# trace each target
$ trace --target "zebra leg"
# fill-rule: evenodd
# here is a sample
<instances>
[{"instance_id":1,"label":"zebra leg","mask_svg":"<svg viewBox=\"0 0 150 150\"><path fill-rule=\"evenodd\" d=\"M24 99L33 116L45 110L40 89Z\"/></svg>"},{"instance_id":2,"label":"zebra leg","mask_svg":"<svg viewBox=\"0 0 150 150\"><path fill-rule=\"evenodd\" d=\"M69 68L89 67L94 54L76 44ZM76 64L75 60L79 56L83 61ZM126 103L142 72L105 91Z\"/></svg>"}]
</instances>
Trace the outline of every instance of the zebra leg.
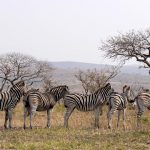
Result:
<instances>
[{"instance_id":1,"label":"zebra leg","mask_svg":"<svg viewBox=\"0 0 150 150\"><path fill-rule=\"evenodd\" d=\"M99 128L99 122L100 110L101 110L99 106L98 108L95 109L95 127L98 128Z\"/></svg>"},{"instance_id":2,"label":"zebra leg","mask_svg":"<svg viewBox=\"0 0 150 150\"><path fill-rule=\"evenodd\" d=\"M137 128L140 128L141 126L141 118L144 112L144 108L145 109L143 105L142 100L139 99L137 102L138 111L137 116Z\"/></svg>"},{"instance_id":3,"label":"zebra leg","mask_svg":"<svg viewBox=\"0 0 150 150\"><path fill-rule=\"evenodd\" d=\"M6 110L5 113L5 120L4 127L6 130L7 126L8 116L8 110Z\"/></svg>"},{"instance_id":4,"label":"zebra leg","mask_svg":"<svg viewBox=\"0 0 150 150\"><path fill-rule=\"evenodd\" d=\"M112 127L112 117L114 113L114 109L111 108L108 113L107 115L108 119L108 128L111 129Z\"/></svg>"},{"instance_id":5,"label":"zebra leg","mask_svg":"<svg viewBox=\"0 0 150 150\"><path fill-rule=\"evenodd\" d=\"M123 125L125 131L126 129L126 109L123 109Z\"/></svg>"},{"instance_id":6,"label":"zebra leg","mask_svg":"<svg viewBox=\"0 0 150 150\"><path fill-rule=\"evenodd\" d=\"M47 111L47 127L50 128L50 114L51 110L49 108Z\"/></svg>"},{"instance_id":7,"label":"zebra leg","mask_svg":"<svg viewBox=\"0 0 150 150\"><path fill-rule=\"evenodd\" d=\"M141 118L144 112L144 109L139 109L137 115L137 128L141 128Z\"/></svg>"},{"instance_id":8,"label":"zebra leg","mask_svg":"<svg viewBox=\"0 0 150 150\"><path fill-rule=\"evenodd\" d=\"M9 128L12 128L12 110L8 110L8 114L9 124Z\"/></svg>"},{"instance_id":9,"label":"zebra leg","mask_svg":"<svg viewBox=\"0 0 150 150\"><path fill-rule=\"evenodd\" d=\"M24 107L24 129L26 129L26 120L28 113L28 108L26 107Z\"/></svg>"},{"instance_id":10,"label":"zebra leg","mask_svg":"<svg viewBox=\"0 0 150 150\"><path fill-rule=\"evenodd\" d=\"M100 113L101 117L103 114L103 110L101 104L100 106Z\"/></svg>"},{"instance_id":11,"label":"zebra leg","mask_svg":"<svg viewBox=\"0 0 150 150\"><path fill-rule=\"evenodd\" d=\"M118 110L118 116L117 125L117 129L119 127L119 123L120 119L121 110Z\"/></svg>"},{"instance_id":12,"label":"zebra leg","mask_svg":"<svg viewBox=\"0 0 150 150\"><path fill-rule=\"evenodd\" d=\"M30 110L30 129L32 129L32 120L36 112L37 106L32 106Z\"/></svg>"},{"instance_id":13,"label":"zebra leg","mask_svg":"<svg viewBox=\"0 0 150 150\"><path fill-rule=\"evenodd\" d=\"M75 108L76 107L70 107L72 108L67 108L64 119L64 127L67 128L68 128L68 120L70 116Z\"/></svg>"}]
</instances>

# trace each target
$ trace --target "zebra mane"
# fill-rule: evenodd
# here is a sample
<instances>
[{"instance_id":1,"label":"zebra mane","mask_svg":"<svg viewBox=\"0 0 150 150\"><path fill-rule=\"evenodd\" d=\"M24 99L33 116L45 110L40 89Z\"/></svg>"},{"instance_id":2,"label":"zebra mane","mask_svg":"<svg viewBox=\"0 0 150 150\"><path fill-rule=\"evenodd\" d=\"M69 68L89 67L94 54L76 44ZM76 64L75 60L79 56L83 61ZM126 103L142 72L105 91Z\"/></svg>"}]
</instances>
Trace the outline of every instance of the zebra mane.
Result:
<instances>
[{"instance_id":1,"label":"zebra mane","mask_svg":"<svg viewBox=\"0 0 150 150\"><path fill-rule=\"evenodd\" d=\"M111 89L111 87L110 83L108 83L102 87L99 88L93 93L97 94L98 93L105 88L110 86Z\"/></svg>"},{"instance_id":2,"label":"zebra mane","mask_svg":"<svg viewBox=\"0 0 150 150\"><path fill-rule=\"evenodd\" d=\"M25 86L25 82L22 80L13 85L14 86L20 87Z\"/></svg>"},{"instance_id":3,"label":"zebra mane","mask_svg":"<svg viewBox=\"0 0 150 150\"><path fill-rule=\"evenodd\" d=\"M21 80L22 81L20 81L13 85L12 86L9 91L10 91L10 93L14 91L15 88L16 90L21 88L21 87L25 86L25 82Z\"/></svg>"},{"instance_id":4,"label":"zebra mane","mask_svg":"<svg viewBox=\"0 0 150 150\"><path fill-rule=\"evenodd\" d=\"M62 98L65 94L66 93L64 92L69 90L68 86L64 85L59 85L61 86L53 87L48 93L52 94L56 101L57 101Z\"/></svg>"},{"instance_id":5,"label":"zebra mane","mask_svg":"<svg viewBox=\"0 0 150 150\"><path fill-rule=\"evenodd\" d=\"M62 85L54 87L53 86L50 90L50 92L51 92L56 89L60 88L64 88L69 89L67 85Z\"/></svg>"}]
</instances>

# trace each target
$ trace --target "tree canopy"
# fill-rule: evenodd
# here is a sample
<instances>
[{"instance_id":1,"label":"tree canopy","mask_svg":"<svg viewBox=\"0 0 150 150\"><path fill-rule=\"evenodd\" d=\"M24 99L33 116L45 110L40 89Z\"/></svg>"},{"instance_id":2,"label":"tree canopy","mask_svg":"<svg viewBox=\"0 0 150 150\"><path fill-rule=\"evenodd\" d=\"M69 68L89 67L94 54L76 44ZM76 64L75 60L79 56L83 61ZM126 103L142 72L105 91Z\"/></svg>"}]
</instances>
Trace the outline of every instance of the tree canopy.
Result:
<instances>
[{"instance_id":1,"label":"tree canopy","mask_svg":"<svg viewBox=\"0 0 150 150\"><path fill-rule=\"evenodd\" d=\"M109 58L118 59L125 62L126 61L133 58L137 60L136 61L140 62L144 65L142 66L148 68L150 67L150 28L143 31L137 31L133 30L128 32L124 34L120 33L116 36L109 37L106 41L102 42L102 44L100 48L101 51L105 52L105 56Z\"/></svg>"},{"instance_id":2,"label":"tree canopy","mask_svg":"<svg viewBox=\"0 0 150 150\"><path fill-rule=\"evenodd\" d=\"M99 70L95 69L91 70L90 69L83 71L84 70L79 70L77 74L75 76L81 83L84 90L85 94L89 94L95 91L99 88L102 87L113 78L118 74L120 67L121 66L119 66L115 67L107 68Z\"/></svg>"},{"instance_id":3,"label":"tree canopy","mask_svg":"<svg viewBox=\"0 0 150 150\"><path fill-rule=\"evenodd\" d=\"M45 78L50 78L51 72L53 69L48 62L44 62L36 60L35 58L27 55L25 55L18 53L9 53L0 56L0 78L1 84L0 91L4 90L3 89L3 88L7 88L9 85L13 85L16 81L21 80L27 81L29 83L27 84L32 84L36 82L39 82L45 80Z\"/></svg>"}]
</instances>

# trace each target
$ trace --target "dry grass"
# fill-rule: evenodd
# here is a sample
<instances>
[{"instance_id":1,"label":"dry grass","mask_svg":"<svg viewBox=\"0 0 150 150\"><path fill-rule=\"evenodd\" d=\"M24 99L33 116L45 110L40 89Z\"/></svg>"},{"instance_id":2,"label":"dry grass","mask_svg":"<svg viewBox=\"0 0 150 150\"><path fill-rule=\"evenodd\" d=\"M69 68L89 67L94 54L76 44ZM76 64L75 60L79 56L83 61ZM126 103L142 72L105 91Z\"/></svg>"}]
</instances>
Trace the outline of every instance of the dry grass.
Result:
<instances>
[{"instance_id":1,"label":"dry grass","mask_svg":"<svg viewBox=\"0 0 150 150\"><path fill-rule=\"evenodd\" d=\"M17 150L23 149L27 150L28 149L32 150L36 149L41 150L70 150L72 149L79 150L126 150L128 149L133 150L137 149L137 150L141 149L146 150L150 149L150 115L148 111L144 114L142 121L142 129L137 131L135 127L136 127L136 115L135 110L128 110L127 116L127 130L125 131L123 130L122 119L118 130L116 127L116 114L113 121L113 129L110 131L107 127L107 119L106 117L107 107L104 107L102 116L100 116L100 121L101 119L100 125L101 125L100 129L94 129L94 112L89 112L83 113L85 112L74 111L69 121L69 129L63 129L63 118L65 109L64 109L63 105L58 105L53 109L51 121L52 121L52 125L50 129L45 128L46 124L46 112L41 112L36 115L34 119L34 129L32 130L28 129L24 131L22 127L23 125L23 108L21 102L17 107L14 112L13 119L13 124L14 128L10 130L3 130L4 116L4 112L0 112L0 127L1 125L0 134L0 149L19 149Z\"/></svg>"}]
</instances>

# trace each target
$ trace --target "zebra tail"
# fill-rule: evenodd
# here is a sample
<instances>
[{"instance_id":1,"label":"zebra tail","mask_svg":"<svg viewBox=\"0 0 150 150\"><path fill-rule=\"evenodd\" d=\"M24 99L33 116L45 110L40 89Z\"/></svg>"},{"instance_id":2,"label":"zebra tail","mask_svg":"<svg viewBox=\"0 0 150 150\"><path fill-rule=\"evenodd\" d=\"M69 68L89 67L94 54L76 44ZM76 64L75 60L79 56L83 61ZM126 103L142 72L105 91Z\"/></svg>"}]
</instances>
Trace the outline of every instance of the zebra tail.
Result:
<instances>
[{"instance_id":1,"label":"zebra tail","mask_svg":"<svg viewBox=\"0 0 150 150\"><path fill-rule=\"evenodd\" d=\"M29 108L30 107L29 100L29 96L27 96L23 99L24 107Z\"/></svg>"},{"instance_id":2,"label":"zebra tail","mask_svg":"<svg viewBox=\"0 0 150 150\"><path fill-rule=\"evenodd\" d=\"M23 100L24 106L27 110L27 116L31 115L30 114L30 109L29 100L29 96L26 96Z\"/></svg>"}]
</instances>

